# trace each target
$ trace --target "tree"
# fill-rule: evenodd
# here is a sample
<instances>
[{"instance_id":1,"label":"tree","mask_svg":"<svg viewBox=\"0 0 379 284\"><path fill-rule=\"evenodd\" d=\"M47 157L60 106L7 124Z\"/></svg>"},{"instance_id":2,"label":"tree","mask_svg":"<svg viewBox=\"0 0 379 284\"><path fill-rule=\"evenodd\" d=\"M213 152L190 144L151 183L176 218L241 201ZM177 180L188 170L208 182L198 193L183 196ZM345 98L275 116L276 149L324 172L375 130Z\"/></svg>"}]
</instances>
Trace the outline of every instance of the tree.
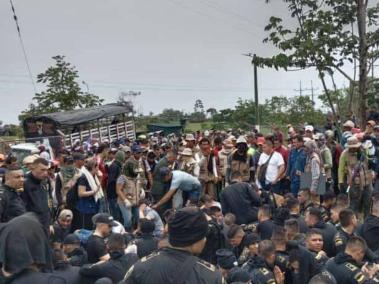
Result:
<instances>
[{"instance_id":1,"label":"tree","mask_svg":"<svg viewBox=\"0 0 379 284\"><path fill-rule=\"evenodd\" d=\"M206 110L206 114L207 112L209 114L211 118L216 114L217 114L217 110L214 108L210 108Z\"/></svg>"},{"instance_id":2,"label":"tree","mask_svg":"<svg viewBox=\"0 0 379 284\"><path fill-rule=\"evenodd\" d=\"M48 113L52 112L73 110L77 108L85 108L99 105L104 101L97 96L88 92L90 91L83 92L78 82L77 83L79 77L78 72L74 66L65 61L65 57L60 55L52 57L55 61L55 65L50 67L43 73L37 75L37 82L39 83L46 84L46 90L36 94L33 98L34 103L30 104L28 109L22 113L21 117L43 113Z\"/></svg>"},{"instance_id":3,"label":"tree","mask_svg":"<svg viewBox=\"0 0 379 284\"><path fill-rule=\"evenodd\" d=\"M129 92L121 92L119 95L117 103L124 105L129 107L133 115L134 117L136 112L134 105L134 100L136 97L141 95L141 92L131 91L127 91Z\"/></svg>"},{"instance_id":4,"label":"tree","mask_svg":"<svg viewBox=\"0 0 379 284\"><path fill-rule=\"evenodd\" d=\"M194 108L194 112L204 113L204 106L202 100L198 99L195 102Z\"/></svg>"},{"instance_id":5,"label":"tree","mask_svg":"<svg viewBox=\"0 0 379 284\"><path fill-rule=\"evenodd\" d=\"M360 121L365 122L367 103L367 78L368 70L372 67L367 64L368 61L373 62L379 57L377 49L379 34L379 30L367 31L371 27L375 27L379 14L379 3L372 7L368 7L368 0L283 0L288 6L289 13L296 21L297 25L291 28L285 27L281 18L271 17L265 30L270 32L268 37L263 41L271 43L280 50L278 54L269 58L254 57L253 61L261 67L266 66L270 67L297 70L311 67L316 69L323 86L325 95L335 117L337 117L335 108L331 100L331 90L337 91L334 82L334 74L338 72L348 79L352 87L350 96L352 96L356 84L355 75L344 71L343 67L347 62L352 63L359 62L359 79L358 84ZM328 87L328 79L332 82L333 88ZM356 35L354 29L358 25L358 35Z\"/></svg>"}]
</instances>

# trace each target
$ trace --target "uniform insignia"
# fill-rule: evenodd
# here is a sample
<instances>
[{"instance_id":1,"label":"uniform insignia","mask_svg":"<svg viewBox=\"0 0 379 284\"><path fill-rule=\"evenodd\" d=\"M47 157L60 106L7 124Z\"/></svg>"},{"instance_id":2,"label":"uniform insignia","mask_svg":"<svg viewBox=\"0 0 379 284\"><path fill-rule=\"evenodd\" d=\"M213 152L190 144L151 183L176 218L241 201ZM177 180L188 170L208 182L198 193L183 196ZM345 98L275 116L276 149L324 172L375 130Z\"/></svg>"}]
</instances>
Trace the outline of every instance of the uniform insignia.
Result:
<instances>
[{"instance_id":1,"label":"uniform insignia","mask_svg":"<svg viewBox=\"0 0 379 284\"><path fill-rule=\"evenodd\" d=\"M358 283L363 283L366 279L362 272L357 273L354 277L354 278L357 282Z\"/></svg>"},{"instance_id":2,"label":"uniform insignia","mask_svg":"<svg viewBox=\"0 0 379 284\"><path fill-rule=\"evenodd\" d=\"M335 239L335 245L338 246L343 245L343 242L342 238L338 237Z\"/></svg>"},{"instance_id":3,"label":"uniform insignia","mask_svg":"<svg viewBox=\"0 0 379 284\"><path fill-rule=\"evenodd\" d=\"M270 284L276 284L276 281L274 279L270 279L265 283Z\"/></svg>"},{"instance_id":4,"label":"uniform insignia","mask_svg":"<svg viewBox=\"0 0 379 284\"><path fill-rule=\"evenodd\" d=\"M354 271L358 269L358 267L350 263L346 263L345 265L349 270Z\"/></svg>"},{"instance_id":5,"label":"uniform insignia","mask_svg":"<svg viewBox=\"0 0 379 284\"><path fill-rule=\"evenodd\" d=\"M269 271L265 268L261 268L260 270L263 275L265 275L269 274Z\"/></svg>"},{"instance_id":6,"label":"uniform insignia","mask_svg":"<svg viewBox=\"0 0 379 284\"><path fill-rule=\"evenodd\" d=\"M134 265L132 265L125 275L123 280L127 280L131 275L134 269Z\"/></svg>"},{"instance_id":7,"label":"uniform insignia","mask_svg":"<svg viewBox=\"0 0 379 284\"><path fill-rule=\"evenodd\" d=\"M216 271L216 267L210 263L207 262L200 259L196 262L199 264L211 271L213 272Z\"/></svg>"},{"instance_id":8,"label":"uniform insignia","mask_svg":"<svg viewBox=\"0 0 379 284\"><path fill-rule=\"evenodd\" d=\"M153 253L149 254L151 255L146 256L141 259L141 262L145 262L150 259L154 257L159 255L159 252L155 252Z\"/></svg>"}]
</instances>

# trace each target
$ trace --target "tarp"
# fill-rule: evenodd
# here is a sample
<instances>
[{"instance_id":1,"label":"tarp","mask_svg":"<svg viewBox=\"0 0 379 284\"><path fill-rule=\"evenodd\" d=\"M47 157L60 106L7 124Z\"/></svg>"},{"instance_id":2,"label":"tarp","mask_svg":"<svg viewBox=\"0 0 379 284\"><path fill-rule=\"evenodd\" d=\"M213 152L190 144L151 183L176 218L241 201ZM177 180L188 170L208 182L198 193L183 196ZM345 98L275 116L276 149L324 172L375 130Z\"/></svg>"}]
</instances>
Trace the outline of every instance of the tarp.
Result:
<instances>
[{"instance_id":1,"label":"tarp","mask_svg":"<svg viewBox=\"0 0 379 284\"><path fill-rule=\"evenodd\" d=\"M33 119L35 121L47 119L52 120L59 126L73 126L89 122L95 120L130 112L132 111L130 106L118 104L108 104L92 108L80 109L71 111L59 112L44 114L38 116L34 116Z\"/></svg>"}]
</instances>

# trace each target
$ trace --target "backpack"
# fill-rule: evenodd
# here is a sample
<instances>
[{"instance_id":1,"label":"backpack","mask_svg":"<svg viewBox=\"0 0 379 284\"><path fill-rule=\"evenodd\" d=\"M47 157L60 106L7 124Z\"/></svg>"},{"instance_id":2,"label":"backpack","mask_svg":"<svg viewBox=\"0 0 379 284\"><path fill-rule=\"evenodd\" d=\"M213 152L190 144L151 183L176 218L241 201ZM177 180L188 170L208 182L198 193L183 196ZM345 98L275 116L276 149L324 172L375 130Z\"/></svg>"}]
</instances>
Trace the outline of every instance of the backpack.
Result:
<instances>
[{"instance_id":1,"label":"backpack","mask_svg":"<svg viewBox=\"0 0 379 284\"><path fill-rule=\"evenodd\" d=\"M258 180L262 186L262 188L265 184L266 180L266 174L269 163L274 153L274 151L269 157L267 161L263 164L260 167L258 173Z\"/></svg>"}]
</instances>

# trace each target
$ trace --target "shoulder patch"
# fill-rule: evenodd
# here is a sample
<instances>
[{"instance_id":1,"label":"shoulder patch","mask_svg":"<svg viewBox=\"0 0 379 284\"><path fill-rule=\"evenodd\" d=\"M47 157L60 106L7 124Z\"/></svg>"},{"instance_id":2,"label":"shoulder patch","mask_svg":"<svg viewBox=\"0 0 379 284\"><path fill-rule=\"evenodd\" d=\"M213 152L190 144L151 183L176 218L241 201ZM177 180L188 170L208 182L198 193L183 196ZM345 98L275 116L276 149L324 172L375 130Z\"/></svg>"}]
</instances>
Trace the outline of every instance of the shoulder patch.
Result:
<instances>
[{"instance_id":1,"label":"shoulder patch","mask_svg":"<svg viewBox=\"0 0 379 284\"><path fill-rule=\"evenodd\" d=\"M359 268L353 264L352 264L348 262L348 263L345 264L345 268L346 267L351 271L355 271Z\"/></svg>"},{"instance_id":2,"label":"shoulder patch","mask_svg":"<svg viewBox=\"0 0 379 284\"><path fill-rule=\"evenodd\" d=\"M198 259L197 263L209 270L213 272L216 271L216 267L212 264L200 259Z\"/></svg>"},{"instance_id":3,"label":"shoulder patch","mask_svg":"<svg viewBox=\"0 0 379 284\"><path fill-rule=\"evenodd\" d=\"M265 275L269 274L269 270L265 268L261 268L259 269L262 274Z\"/></svg>"},{"instance_id":4,"label":"shoulder patch","mask_svg":"<svg viewBox=\"0 0 379 284\"><path fill-rule=\"evenodd\" d=\"M265 283L268 284L276 284L276 283L275 279L270 279Z\"/></svg>"},{"instance_id":5,"label":"shoulder patch","mask_svg":"<svg viewBox=\"0 0 379 284\"><path fill-rule=\"evenodd\" d=\"M141 257L141 262L146 262L146 261L159 255L159 252L154 252L149 255L142 258Z\"/></svg>"},{"instance_id":6,"label":"shoulder patch","mask_svg":"<svg viewBox=\"0 0 379 284\"><path fill-rule=\"evenodd\" d=\"M343 240L340 238L336 238L335 240L335 244L336 246L340 246L343 245Z\"/></svg>"},{"instance_id":7,"label":"shoulder patch","mask_svg":"<svg viewBox=\"0 0 379 284\"><path fill-rule=\"evenodd\" d=\"M362 272L358 272L354 277L354 278L359 284L364 282L366 279L366 278Z\"/></svg>"}]
</instances>

